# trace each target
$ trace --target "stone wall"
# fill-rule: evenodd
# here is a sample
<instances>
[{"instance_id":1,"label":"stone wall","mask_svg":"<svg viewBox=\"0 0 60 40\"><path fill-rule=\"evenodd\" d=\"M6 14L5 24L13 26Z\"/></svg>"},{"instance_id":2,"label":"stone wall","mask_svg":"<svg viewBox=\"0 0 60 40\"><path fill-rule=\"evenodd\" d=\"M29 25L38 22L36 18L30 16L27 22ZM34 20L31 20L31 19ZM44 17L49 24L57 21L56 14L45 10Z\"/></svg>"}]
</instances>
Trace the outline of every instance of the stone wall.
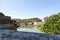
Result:
<instances>
[{"instance_id":1,"label":"stone wall","mask_svg":"<svg viewBox=\"0 0 60 40\"><path fill-rule=\"evenodd\" d=\"M0 40L60 40L60 35L55 35L47 34L37 33L33 33L29 32L31 33L27 32L20 32L22 31L18 32L20 31L8 30L0 30Z\"/></svg>"}]
</instances>

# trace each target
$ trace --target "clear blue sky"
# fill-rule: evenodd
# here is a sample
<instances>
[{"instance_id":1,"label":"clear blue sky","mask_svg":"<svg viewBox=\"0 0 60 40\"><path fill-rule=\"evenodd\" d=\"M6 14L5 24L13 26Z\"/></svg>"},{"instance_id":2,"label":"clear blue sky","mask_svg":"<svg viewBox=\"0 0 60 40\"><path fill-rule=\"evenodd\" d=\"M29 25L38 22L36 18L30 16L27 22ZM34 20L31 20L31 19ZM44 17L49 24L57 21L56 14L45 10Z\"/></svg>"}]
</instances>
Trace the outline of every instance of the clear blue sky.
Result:
<instances>
[{"instance_id":1,"label":"clear blue sky","mask_svg":"<svg viewBox=\"0 0 60 40\"><path fill-rule=\"evenodd\" d=\"M49 16L56 13L60 12L60 0L0 0L0 11L4 13L4 14L12 17L13 18L23 18L21 19L26 18L30 18L35 17L42 18L46 16Z\"/></svg>"}]
</instances>

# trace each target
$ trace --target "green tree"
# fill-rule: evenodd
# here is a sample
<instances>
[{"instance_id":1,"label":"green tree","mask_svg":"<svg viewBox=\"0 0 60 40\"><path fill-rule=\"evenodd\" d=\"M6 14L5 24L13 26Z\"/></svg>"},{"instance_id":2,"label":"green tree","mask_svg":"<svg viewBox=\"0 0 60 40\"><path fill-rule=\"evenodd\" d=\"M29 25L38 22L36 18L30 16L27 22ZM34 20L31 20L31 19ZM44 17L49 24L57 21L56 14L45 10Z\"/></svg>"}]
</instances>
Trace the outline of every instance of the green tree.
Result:
<instances>
[{"instance_id":1,"label":"green tree","mask_svg":"<svg viewBox=\"0 0 60 40\"><path fill-rule=\"evenodd\" d=\"M49 17L47 21L42 25L44 26L40 26L40 29L44 32L50 34L60 34L60 12L57 14L55 14Z\"/></svg>"}]
</instances>

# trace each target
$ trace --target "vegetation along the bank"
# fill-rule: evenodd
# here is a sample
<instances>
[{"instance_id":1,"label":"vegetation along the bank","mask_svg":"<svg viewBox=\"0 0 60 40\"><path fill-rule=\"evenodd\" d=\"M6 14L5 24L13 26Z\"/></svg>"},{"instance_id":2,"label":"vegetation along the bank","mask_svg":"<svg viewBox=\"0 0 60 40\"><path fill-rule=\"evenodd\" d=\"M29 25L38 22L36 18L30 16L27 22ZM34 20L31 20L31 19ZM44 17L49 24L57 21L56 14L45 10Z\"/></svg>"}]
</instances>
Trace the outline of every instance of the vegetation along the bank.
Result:
<instances>
[{"instance_id":1,"label":"vegetation along the bank","mask_svg":"<svg viewBox=\"0 0 60 40\"><path fill-rule=\"evenodd\" d=\"M46 22L45 20L45 23L39 26L40 30L44 32L44 33L51 34L60 34L60 12L57 14L51 15L47 20Z\"/></svg>"}]
</instances>

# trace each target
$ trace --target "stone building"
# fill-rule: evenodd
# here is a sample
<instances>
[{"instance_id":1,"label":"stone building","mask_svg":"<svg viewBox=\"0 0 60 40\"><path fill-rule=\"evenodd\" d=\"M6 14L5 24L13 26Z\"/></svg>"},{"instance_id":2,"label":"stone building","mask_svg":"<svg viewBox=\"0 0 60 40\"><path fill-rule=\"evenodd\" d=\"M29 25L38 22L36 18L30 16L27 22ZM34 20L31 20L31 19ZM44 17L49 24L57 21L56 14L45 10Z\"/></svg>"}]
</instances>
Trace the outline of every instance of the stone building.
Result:
<instances>
[{"instance_id":1,"label":"stone building","mask_svg":"<svg viewBox=\"0 0 60 40\"><path fill-rule=\"evenodd\" d=\"M14 24L17 22L10 19L12 18L9 16L5 16L1 11L0 13L0 29L11 30L17 30L18 27L20 27L16 25L18 24Z\"/></svg>"}]
</instances>

